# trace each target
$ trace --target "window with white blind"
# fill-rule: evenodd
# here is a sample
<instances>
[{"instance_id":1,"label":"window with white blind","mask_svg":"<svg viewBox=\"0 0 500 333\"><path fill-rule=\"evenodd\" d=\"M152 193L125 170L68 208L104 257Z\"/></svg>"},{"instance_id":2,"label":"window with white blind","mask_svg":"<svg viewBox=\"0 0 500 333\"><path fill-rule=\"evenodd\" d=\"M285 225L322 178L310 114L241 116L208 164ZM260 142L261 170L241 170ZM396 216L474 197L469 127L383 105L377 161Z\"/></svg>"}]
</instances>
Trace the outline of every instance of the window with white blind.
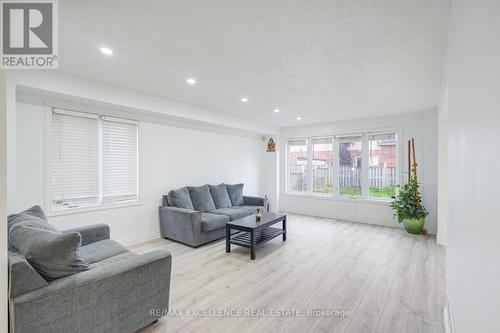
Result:
<instances>
[{"instance_id":1,"label":"window with white blind","mask_svg":"<svg viewBox=\"0 0 500 333\"><path fill-rule=\"evenodd\" d=\"M51 119L49 178L49 184L50 202L52 210L61 210L73 208L95 207L109 203L124 202L138 199L138 122L131 120L53 108Z\"/></svg>"}]
</instances>

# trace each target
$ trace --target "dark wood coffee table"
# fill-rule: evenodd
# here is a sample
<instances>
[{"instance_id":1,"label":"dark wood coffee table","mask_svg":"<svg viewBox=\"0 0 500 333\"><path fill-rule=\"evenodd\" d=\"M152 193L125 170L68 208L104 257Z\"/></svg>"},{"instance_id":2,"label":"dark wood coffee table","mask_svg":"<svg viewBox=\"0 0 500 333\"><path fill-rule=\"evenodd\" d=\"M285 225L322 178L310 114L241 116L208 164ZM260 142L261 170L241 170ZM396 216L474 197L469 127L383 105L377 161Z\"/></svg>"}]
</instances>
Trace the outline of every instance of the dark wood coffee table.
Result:
<instances>
[{"instance_id":1,"label":"dark wood coffee table","mask_svg":"<svg viewBox=\"0 0 500 333\"><path fill-rule=\"evenodd\" d=\"M250 256L253 261L255 258L255 247L264 243L282 234L283 241L286 241L286 215L278 213L266 213L262 213L261 222L256 221L255 214L232 221L226 223L226 253L231 253L231 244L242 246L250 249ZM270 227L278 222L282 222L282 228ZM231 235L231 230L237 230L240 231Z\"/></svg>"}]
</instances>

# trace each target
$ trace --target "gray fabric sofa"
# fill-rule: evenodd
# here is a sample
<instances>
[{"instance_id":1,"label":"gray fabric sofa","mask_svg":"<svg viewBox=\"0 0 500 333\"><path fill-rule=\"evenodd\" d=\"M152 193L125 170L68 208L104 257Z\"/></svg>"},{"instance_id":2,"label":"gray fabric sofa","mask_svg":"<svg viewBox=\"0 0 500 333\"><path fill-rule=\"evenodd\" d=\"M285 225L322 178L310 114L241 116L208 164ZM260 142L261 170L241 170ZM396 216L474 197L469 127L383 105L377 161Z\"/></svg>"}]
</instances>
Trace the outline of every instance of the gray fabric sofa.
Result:
<instances>
[{"instance_id":1,"label":"gray fabric sofa","mask_svg":"<svg viewBox=\"0 0 500 333\"><path fill-rule=\"evenodd\" d=\"M68 233L76 233L82 236L78 254L89 266L83 271L55 279L48 279L37 271L28 259L9 243L9 316L11 333L56 332L133 332L158 320L168 310L171 268L171 254L163 249L144 254L138 254L131 252L110 238L110 228L103 223L64 231L57 231L57 235ZM9 233L12 228L9 220Z\"/></svg>"},{"instance_id":2,"label":"gray fabric sofa","mask_svg":"<svg viewBox=\"0 0 500 333\"><path fill-rule=\"evenodd\" d=\"M217 185L205 185L197 187L185 187L171 191L163 197L163 204L159 209L161 236L173 240L195 247L225 237L225 226L226 222L256 213L258 208L263 212L267 211L267 198L248 196L243 196L243 184L221 184Z\"/></svg>"}]
</instances>

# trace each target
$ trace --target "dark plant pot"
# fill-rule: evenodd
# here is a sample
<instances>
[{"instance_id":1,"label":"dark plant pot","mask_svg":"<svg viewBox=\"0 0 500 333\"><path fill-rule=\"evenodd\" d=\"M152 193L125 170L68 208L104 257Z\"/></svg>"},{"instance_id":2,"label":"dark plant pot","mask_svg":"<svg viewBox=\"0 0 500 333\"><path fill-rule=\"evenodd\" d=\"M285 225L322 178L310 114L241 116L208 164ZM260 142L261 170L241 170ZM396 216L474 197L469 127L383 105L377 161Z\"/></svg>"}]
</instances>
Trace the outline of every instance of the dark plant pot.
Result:
<instances>
[{"instance_id":1,"label":"dark plant pot","mask_svg":"<svg viewBox=\"0 0 500 333\"><path fill-rule=\"evenodd\" d=\"M425 218L418 218L414 219L407 219L403 220L403 223L408 233L413 234L420 234L423 228L425 222Z\"/></svg>"}]
</instances>

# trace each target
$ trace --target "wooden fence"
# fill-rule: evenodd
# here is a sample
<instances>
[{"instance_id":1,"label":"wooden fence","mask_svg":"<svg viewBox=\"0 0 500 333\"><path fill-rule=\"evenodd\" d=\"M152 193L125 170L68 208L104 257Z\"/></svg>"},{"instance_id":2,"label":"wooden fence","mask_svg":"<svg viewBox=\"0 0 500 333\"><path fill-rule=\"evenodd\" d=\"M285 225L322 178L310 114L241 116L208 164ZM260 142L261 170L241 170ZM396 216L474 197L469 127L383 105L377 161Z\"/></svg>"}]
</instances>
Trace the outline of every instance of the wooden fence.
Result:
<instances>
[{"instance_id":1,"label":"wooden fence","mask_svg":"<svg viewBox=\"0 0 500 333\"><path fill-rule=\"evenodd\" d=\"M395 167L369 166L369 187L374 188L386 188L394 186L397 184L397 173ZM339 168L338 183L339 187L361 187L361 168L353 168L349 166L340 166ZM304 165L298 165L290 169L289 177L290 191L306 191L306 171L307 167ZM315 166L313 169L313 182L315 188L332 187L333 176L332 178L333 168L327 165L325 166Z\"/></svg>"}]
</instances>

